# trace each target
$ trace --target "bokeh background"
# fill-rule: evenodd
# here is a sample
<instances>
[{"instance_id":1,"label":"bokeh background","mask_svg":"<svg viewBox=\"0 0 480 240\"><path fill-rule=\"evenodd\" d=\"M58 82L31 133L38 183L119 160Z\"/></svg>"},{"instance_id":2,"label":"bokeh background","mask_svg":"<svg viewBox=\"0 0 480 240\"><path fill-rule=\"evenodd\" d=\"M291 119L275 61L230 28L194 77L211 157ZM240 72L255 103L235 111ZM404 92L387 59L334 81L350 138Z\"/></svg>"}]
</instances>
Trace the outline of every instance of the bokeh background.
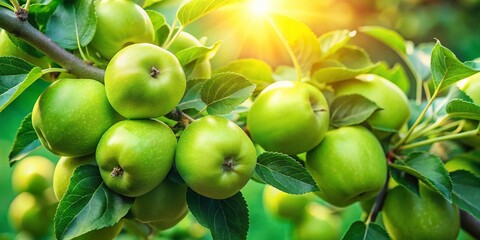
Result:
<instances>
[{"instance_id":1,"label":"bokeh background","mask_svg":"<svg viewBox=\"0 0 480 240\"><path fill-rule=\"evenodd\" d=\"M265 1L270 11L288 15L305 23L318 35L332 30L345 29L356 30L359 26L370 25L378 25L396 30L407 39L416 43L431 42L438 38L443 45L451 49L463 61L480 57L480 29L479 25L480 7L480 0L321 0L257 0L257 2ZM273 66L290 64L288 57L272 30L245 13L258 5L252 4L241 9L237 6L227 7L212 13L186 28L187 31L198 37L206 37L208 45L222 39L222 46L217 55L213 60L213 67L219 67L234 59L254 57L264 60ZM8 154L20 122L30 112L38 96L49 83L39 81L33 85L7 109L0 113L0 239L14 239L16 234L7 220L8 206L15 196L11 186L11 169L8 162ZM292 227L290 222L275 218L267 213L262 205L263 186L252 181L243 191L250 208L251 229L249 233L249 239L290 239ZM382 59L392 62L398 61L397 57L383 45L365 36L359 34L353 41L367 49L373 59ZM172 23L177 7L182 0L165 0L151 5L147 8L160 10L167 16L167 20ZM346 231L351 222L360 219L361 213L360 206L356 204L342 211L342 233ZM55 162L59 159L41 147L32 154L45 156ZM469 239L465 235L460 238Z\"/></svg>"}]
</instances>

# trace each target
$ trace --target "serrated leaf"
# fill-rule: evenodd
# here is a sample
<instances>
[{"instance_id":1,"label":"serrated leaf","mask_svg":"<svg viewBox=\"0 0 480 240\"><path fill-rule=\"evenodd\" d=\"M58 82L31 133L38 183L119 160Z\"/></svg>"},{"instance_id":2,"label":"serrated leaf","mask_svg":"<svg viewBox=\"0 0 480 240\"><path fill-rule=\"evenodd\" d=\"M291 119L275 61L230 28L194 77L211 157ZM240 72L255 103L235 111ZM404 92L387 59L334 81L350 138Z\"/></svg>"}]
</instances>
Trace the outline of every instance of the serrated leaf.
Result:
<instances>
[{"instance_id":1,"label":"serrated leaf","mask_svg":"<svg viewBox=\"0 0 480 240\"><path fill-rule=\"evenodd\" d=\"M106 186L101 177L98 166L90 165L84 165L76 168L70 180L70 183L65 194L58 205L54 220L54 228L56 239L71 239L93 230L111 226L115 224L123 217L127 214L134 201L134 198L125 197L112 191Z\"/></svg>"},{"instance_id":2,"label":"serrated leaf","mask_svg":"<svg viewBox=\"0 0 480 240\"><path fill-rule=\"evenodd\" d=\"M200 46L195 46L191 47L178 51L175 55L181 64L183 66L184 66L198 59L208 55L214 55L218 50L220 46L221 42L222 41L218 41L211 46L210 47Z\"/></svg>"},{"instance_id":3,"label":"serrated leaf","mask_svg":"<svg viewBox=\"0 0 480 240\"><path fill-rule=\"evenodd\" d=\"M10 166L13 166L15 162L23 158L31 152L40 146L41 144L36 133L33 128L31 116L30 112L23 120L20 125L18 129L12 146L9 153L9 160Z\"/></svg>"},{"instance_id":4,"label":"serrated leaf","mask_svg":"<svg viewBox=\"0 0 480 240\"><path fill-rule=\"evenodd\" d=\"M320 191L320 190L311 176L306 169L302 166L293 158L285 154L274 152L264 152L258 156L255 170L255 174L264 182L284 192L291 194L302 194L310 192Z\"/></svg>"},{"instance_id":5,"label":"serrated leaf","mask_svg":"<svg viewBox=\"0 0 480 240\"><path fill-rule=\"evenodd\" d=\"M458 118L477 120L480 120L480 106L472 102L469 102L465 100L459 99L453 99L448 103L446 107L446 111L450 116Z\"/></svg>"},{"instance_id":6,"label":"serrated leaf","mask_svg":"<svg viewBox=\"0 0 480 240\"><path fill-rule=\"evenodd\" d=\"M373 223L369 223L368 225L363 222L359 221L356 221L351 225L345 234L342 238L342 240L389 240L390 238L388 234L380 225Z\"/></svg>"},{"instance_id":7,"label":"serrated leaf","mask_svg":"<svg viewBox=\"0 0 480 240\"><path fill-rule=\"evenodd\" d=\"M232 197L223 200L211 199L200 195L190 189L187 190L187 201L188 207L199 223L206 228L210 229L213 239L225 239L236 240L234 239L242 240L247 238L247 234L249 227L249 216L247 204L240 191Z\"/></svg>"},{"instance_id":8,"label":"serrated leaf","mask_svg":"<svg viewBox=\"0 0 480 240\"><path fill-rule=\"evenodd\" d=\"M256 91L261 91L270 84L274 82L272 69L270 65L265 62L261 60L253 59L240 59L231 62L226 65L215 70L215 73L226 72L234 72L242 75L248 79L252 83L256 84Z\"/></svg>"},{"instance_id":9,"label":"serrated leaf","mask_svg":"<svg viewBox=\"0 0 480 240\"><path fill-rule=\"evenodd\" d=\"M390 168L391 174L393 178L398 184L403 186L408 190L419 197L422 197L420 196L419 187L419 183L417 178L403 171L398 170L394 168Z\"/></svg>"},{"instance_id":10,"label":"serrated leaf","mask_svg":"<svg viewBox=\"0 0 480 240\"><path fill-rule=\"evenodd\" d=\"M450 173L453 184L453 201L457 206L466 211L474 216L478 219L480 219L480 178L469 172L464 170L461 170Z\"/></svg>"},{"instance_id":11,"label":"serrated leaf","mask_svg":"<svg viewBox=\"0 0 480 240\"><path fill-rule=\"evenodd\" d=\"M373 113L381 109L376 103L368 99L361 95L357 94L350 95L340 96L334 99L330 106L331 114L330 124L335 127L340 127L345 126L356 125L362 123L368 119Z\"/></svg>"},{"instance_id":12,"label":"serrated leaf","mask_svg":"<svg viewBox=\"0 0 480 240\"><path fill-rule=\"evenodd\" d=\"M228 72L226 73L220 73L213 75L211 79L206 81L203 86L201 92L201 98L207 106L207 112L210 114L226 114L234 110L239 105L251 96L256 86L248 81L245 77L236 73Z\"/></svg>"},{"instance_id":13,"label":"serrated leaf","mask_svg":"<svg viewBox=\"0 0 480 240\"><path fill-rule=\"evenodd\" d=\"M179 9L177 13L177 17L183 27L184 27L207 14L219 8L229 4L238 2L240 0L190 0Z\"/></svg>"},{"instance_id":14,"label":"serrated leaf","mask_svg":"<svg viewBox=\"0 0 480 240\"><path fill-rule=\"evenodd\" d=\"M448 171L445 169L441 159L438 156L424 152L416 152L409 155L405 161L398 160L393 164L390 165L390 166L414 176L429 186L434 189L444 197L448 202L452 203L452 182L448 174Z\"/></svg>"},{"instance_id":15,"label":"serrated leaf","mask_svg":"<svg viewBox=\"0 0 480 240\"><path fill-rule=\"evenodd\" d=\"M401 64L397 63L391 68L388 66L386 62L379 62L378 65L369 72L370 73L378 75L390 81L399 87L404 93L408 93L410 88L410 81L407 74L405 70Z\"/></svg>"},{"instance_id":16,"label":"serrated leaf","mask_svg":"<svg viewBox=\"0 0 480 240\"><path fill-rule=\"evenodd\" d=\"M311 69L312 65L319 60L321 52L320 47L318 43L317 38L310 28L302 22L286 16L275 14L271 14L271 22L274 26L274 27L285 41L288 46L291 50L293 54L300 66L304 77L309 76Z\"/></svg>"},{"instance_id":17,"label":"serrated leaf","mask_svg":"<svg viewBox=\"0 0 480 240\"><path fill-rule=\"evenodd\" d=\"M423 80L427 80L431 73L430 65L432 52L435 45L435 43L424 43L417 45L419 46L414 46L413 42L408 41L407 44L407 56L409 60L419 76Z\"/></svg>"},{"instance_id":18,"label":"serrated leaf","mask_svg":"<svg viewBox=\"0 0 480 240\"><path fill-rule=\"evenodd\" d=\"M27 62L19 58L5 56L0 58L0 112L2 111L25 90L38 79L42 76L41 68L35 67Z\"/></svg>"},{"instance_id":19,"label":"serrated leaf","mask_svg":"<svg viewBox=\"0 0 480 240\"><path fill-rule=\"evenodd\" d=\"M443 46L438 40L434 48L433 48L431 61L430 66L431 68L433 81L435 88L444 88L458 81L468 77L480 71L476 70L468 66L461 62L450 50Z\"/></svg>"},{"instance_id":20,"label":"serrated leaf","mask_svg":"<svg viewBox=\"0 0 480 240\"><path fill-rule=\"evenodd\" d=\"M208 79L195 79L191 80L188 80L187 83L186 90L183 98L177 107L181 109L181 110L190 109L192 108L198 110L196 111L201 111L206 105L202 100L201 95L201 91L204 84L207 80Z\"/></svg>"},{"instance_id":21,"label":"serrated leaf","mask_svg":"<svg viewBox=\"0 0 480 240\"><path fill-rule=\"evenodd\" d=\"M78 44L83 47L87 45L93 39L96 29L96 18L94 4L94 0L78 0L76 1L65 1L61 2L49 19L47 23L45 34L51 38L57 44L66 49L74 50L78 48Z\"/></svg>"},{"instance_id":22,"label":"serrated leaf","mask_svg":"<svg viewBox=\"0 0 480 240\"><path fill-rule=\"evenodd\" d=\"M334 53L339 49L346 45L349 41L351 39L356 35L356 31L352 31L348 30L344 29L346 30L337 30L329 32L326 33L321 35L318 39L318 41L320 45L321 53L321 57L324 58Z\"/></svg>"},{"instance_id":23,"label":"serrated leaf","mask_svg":"<svg viewBox=\"0 0 480 240\"><path fill-rule=\"evenodd\" d=\"M378 40L383 43L389 47L393 50L401 54L406 55L406 46L404 38L399 34L395 31L383 27L375 26L365 26L359 28L359 31L368 35Z\"/></svg>"}]
</instances>

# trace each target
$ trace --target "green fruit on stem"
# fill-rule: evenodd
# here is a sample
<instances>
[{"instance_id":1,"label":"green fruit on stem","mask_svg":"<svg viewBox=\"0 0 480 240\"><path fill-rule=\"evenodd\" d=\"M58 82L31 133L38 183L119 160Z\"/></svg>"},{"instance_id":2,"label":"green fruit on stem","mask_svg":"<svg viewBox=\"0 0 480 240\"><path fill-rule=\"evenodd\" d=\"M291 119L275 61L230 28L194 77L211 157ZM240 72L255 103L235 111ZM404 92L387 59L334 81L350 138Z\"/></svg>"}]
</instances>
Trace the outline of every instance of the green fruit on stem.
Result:
<instances>
[{"instance_id":1,"label":"green fruit on stem","mask_svg":"<svg viewBox=\"0 0 480 240\"><path fill-rule=\"evenodd\" d=\"M294 225L293 236L293 240L307 240L330 239L340 239L340 219L336 216L328 209L318 204L312 204L307 210L305 214L304 219L300 222Z\"/></svg>"},{"instance_id":2,"label":"green fruit on stem","mask_svg":"<svg viewBox=\"0 0 480 240\"><path fill-rule=\"evenodd\" d=\"M406 123L410 116L410 110L408 100L406 96L400 88L393 83L382 77L372 74L366 74L358 76L354 79L339 82L333 85L336 96L341 96L355 94L361 95L377 104L382 109L372 114L367 121L373 127L380 129L400 130Z\"/></svg>"},{"instance_id":3,"label":"green fruit on stem","mask_svg":"<svg viewBox=\"0 0 480 240\"><path fill-rule=\"evenodd\" d=\"M136 198L134 204L132 205L131 212L136 220L146 223L151 222L169 222L178 219L179 222L188 212L186 198L187 186L184 184L180 184L174 183L167 178L165 178L159 185L149 192Z\"/></svg>"},{"instance_id":4,"label":"green fruit on stem","mask_svg":"<svg viewBox=\"0 0 480 240\"><path fill-rule=\"evenodd\" d=\"M203 196L215 199L225 199L231 197L243 188L252 176L256 165L256 153L254 145L242 129L234 123L227 119L222 117L210 115L196 120L189 125L187 127L180 137L177 148L176 155L176 166L179 173L189 187L194 191Z\"/></svg>"},{"instance_id":5,"label":"green fruit on stem","mask_svg":"<svg viewBox=\"0 0 480 240\"><path fill-rule=\"evenodd\" d=\"M158 230L165 230L173 227L183 220L186 216L188 213L188 211L186 211L181 215L180 215L175 218L159 220L158 221L150 222L148 224Z\"/></svg>"},{"instance_id":6,"label":"green fruit on stem","mask_svg":"<svg viewBox=\"0 0 480 240\"><path fill-rule=\"evenodd\" d=\"M145 44L135 44L122 49L110 62L107 67L105 75L105 86L108 99L114 108L123 116L131 119L160 117L172 110L179 103L183 96L186 86L186 82L185 75L181 66L176 57L171 53L155 45L143 43Z\"/></svg>"},{"instance_id":7,"label":"green fruit on stem","mask_svg":"<svg viewBox=\"0 0 480 240\"><path fill-rule=\"evenodd\" d=\"M99 0L95 2L95 12L97 24L95 34L89 46L93 48L105 59L111 59L118 51L127 46L136 43L153 43L155 32L153 25L148 15L143 8L137 5L134 1L126 0Z\"/></svg>"},{"instance_id":8,"label":"green fruit on stem","mask_svg":"<svg viewBox=\"0 0 480 240\"><path fill-rule=\"evenodd\" d=\"M72 157L84 156L91 154L95 151L98 142L105 131L117 121L118 116L107 100L104 85L94 80L86 79L61 79L50 85L40 96L35 104L32 114L32 124L43 146L56 155Z\"/></svg>"},{"instance_id":9,"label":"green fruit on stem","mask_svg":"<svg viewBox=\"0 0 480 240\"><path fill-rule=\"evenodd\" d=\"M59 202L67 190L72 176L76 167L87 164L95 165L96 163L94 155L87 155L89 156L79 157L74 158L64 157L60 158L55 167L53 178L53 188L56 198Z\"/></svg>"},{"instance_id":10,"label":"green fruit on stem","mask_svg":"<svg viewBox=\"0 0 480 240\"><path fill-rule=\"evenodd\" d=\"M51 227L53 224L53 219L55 211L55 207L51 205L45 203L45 201L41 199L43 197L37 197L27 192L23 192L18 195L12 202L9 208L9 212L8 212L10 221L14 228L18 231L25 231L31 234L32 236L37 237L45 236L52 230Z\"/></svg>"},{"instance_id":11,"label":"green fruit on stem","mask_svg":"<svg viewBox=\"0 0 480 240\"><path fill-rule=\"evenodd\" d=\"M382 188L386 180L387 172L387 162L381 145L375 136L365 128L361 126L347 126L327 132L323 141L315 148L307 154L306 168L313 177L321 191L317 193L323 199L332 204L340 207L344 207L358 201L369 199L376 195Z\"/></svg>"},{"instance_id":12,"label":"green fruit on stem","mask_svg":"<svg viewBox=\"0 0 480 240\"><path fill-rule=\"evenodd\" d=\"M191 73L189 74L188 79L209 79L211 76L211 65L208 56L204 56L189 64L185 67L193 68ZM179 51L184 50L191 47L203 46L203 44L193 36L186 32L181 32L175 40L167 50L175 54L179 52Z\"/></svg>"},{"instance_id":13,"label":"green fruit on stem","mask_svg":"<svg viewBox=\"0 0 480 240\"><path fill-rule=\"evenodd\" d=\"M302 195L295 195L286 193L275 188L267 184L264 189L263 195L263 199L266 210L275 216L281 218L289 220L296 222L300 222L304 216L308 205L312 200L311 195L306 194Z\"/></svg>"},{"instance_id":14,"label":"green fruit on stem","mask_svg":"<svg viewBox=\"0 0 480 240\"><path fill-rule=\"evenodd\" d=\"M16 164L12 174L12 181L13 189L18 193L25 192L29 192L35 195L41 195L48 188L52 185L54 170L54 166L53 162L46 158L41 156L31 156L27 157Z\"/></svg>"},{"instance_id":15,"label":"green fruit on stem","mask_svg":"<svg viewBox=\"0 0 480 240\"><path fill-rule=\"evenodd\" d=\"M281 81L272 84L262 91L253 103L247 117L247 125L254 142L258 144L268 151L273 151L280 152L291 155L295 155L304 152L309 151L321 142L328 128L329 122L329 111L327 102L322 93L314 87L306 83L300 82Z\"/></svg>"},{"instance_id":16,"label":"green fruit on stem","mask_svg":"<svg viewBox=\"0 0 480 240\"><path fill-rule=\"evenodd\" d=\"M438 193L430 189L422 183L420 186L420 198L403 187L398 186L388 192L383 209L382 214L385 227L390 236L395 240L429 240L444 239L442 240L456 239L460 229L460 220L458 207L448 202Z\"/></svg>"},{"instance_id":17,"label":"green fruit on stem","mask_svg":"<svg viewBox=\"0 0 480 240\"><path fill-rule=\"evenodd\" d=\"M115 124L109 129L105 133L98 144L96 155L96 159L100 170L101 176L107 186L112 190L120 194L131 197L137 197L147 193L152 190L163 181L173 164L176 145L176 139L174 134L170 128L162 122L155 120L125 120Z\"/></svg>"}]
</instances>

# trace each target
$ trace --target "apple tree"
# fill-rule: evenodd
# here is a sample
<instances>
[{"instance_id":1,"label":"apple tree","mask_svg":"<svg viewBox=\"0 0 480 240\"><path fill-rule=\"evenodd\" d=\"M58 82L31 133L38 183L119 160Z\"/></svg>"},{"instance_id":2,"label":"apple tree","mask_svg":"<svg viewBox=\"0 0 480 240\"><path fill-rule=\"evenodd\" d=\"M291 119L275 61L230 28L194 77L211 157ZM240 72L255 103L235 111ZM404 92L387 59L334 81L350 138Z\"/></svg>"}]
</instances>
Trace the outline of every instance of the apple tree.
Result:
<instances>
[{"instance_id":1,"label":"apple tree","mask_svg":"<svg viewBox=\"0 0 480 240\"><path fill-rule=\"evenodd\" d=\"M271 211L300 223L293 234L300 239L340 236L335 234L316 236L311 231L315 228L329 228L324 221L303 212L314 198L320 198L330 207L345 207L361 201L365 214L343 234L343 239L456 239L461 228L480 239L480 60L461 61L439 41L416 45L394 31L376 26L365 26L355 30L337 30L318 36L302 22L282 14L269 13L264 18L283 45L282 50L290 56L291 66L276 69L260 59L237 59L212 69L211 61L222 44L206 45L184 30L187 26L210 12L227 5L244 4L242 0L192 0L178 6L174 22L169 23L161 12L143 9L144 2L128 0L22 1L0 1L0 112L36 81L46 81L50 83L19 127L8 158L15 174L13 181L21 193L12 204L10 214L19 230L28 230L41 237L42 229L28 229L23 216L49 212L53 218L54 236L58 239L113 239L123 228L136 229L135 234L146 238L177 225L190 211L200 224L209 229L213 239L246 239L249 228L249 209L241 191L251 180L267 185L265 195ZM385 44L403 60L392 67L385 61L372 61L367 51L350 40L361 34ZM29 154L40 146L61 157L54 169ZM42 204L35 195L42 195L51 187L56 199L42 198ZM34 176L20 171L31 165L39 173ZM325 211L325 207L318 207L315 211Z\"/></svg>"}]
</instances>

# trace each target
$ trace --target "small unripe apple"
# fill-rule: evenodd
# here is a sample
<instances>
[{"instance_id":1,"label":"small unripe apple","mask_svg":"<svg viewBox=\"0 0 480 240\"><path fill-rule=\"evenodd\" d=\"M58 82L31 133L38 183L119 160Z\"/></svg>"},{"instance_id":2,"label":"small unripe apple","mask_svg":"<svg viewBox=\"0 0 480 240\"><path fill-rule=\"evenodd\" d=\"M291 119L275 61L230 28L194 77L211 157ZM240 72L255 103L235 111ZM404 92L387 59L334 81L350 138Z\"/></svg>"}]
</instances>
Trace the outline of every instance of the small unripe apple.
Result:
<instances>
[{"instance_id":1,"label":"small unripe apple","mask_svg":"<svg viewBox=\"0 0 480 240\"><path fill-rule=\"evenodd\" d=\"M54 170L54 166L53 162L46 158L41 156L31 156L25 158L16 164L13 171L12 176L12 181L13 189L18 193L25 192L29 192L35 195L40 195L48 188L52 185Z\"/></svg>"},{"instance_id":2,"label":"small unripe apple","mask_svg":"<svg viewBox=\"0 0 480 240\"><path fill-rule=\"evenodd\" d=\"M60 158L55 167L53 178L53 189L56 198L59 202L67 190L70 183L70 180L73 175L75 168L82 165L88 164L95 165L96 163L95 159L95 155L90 155L86 156L73 158L65 157Z\"/></svg>"}]
</instances>

